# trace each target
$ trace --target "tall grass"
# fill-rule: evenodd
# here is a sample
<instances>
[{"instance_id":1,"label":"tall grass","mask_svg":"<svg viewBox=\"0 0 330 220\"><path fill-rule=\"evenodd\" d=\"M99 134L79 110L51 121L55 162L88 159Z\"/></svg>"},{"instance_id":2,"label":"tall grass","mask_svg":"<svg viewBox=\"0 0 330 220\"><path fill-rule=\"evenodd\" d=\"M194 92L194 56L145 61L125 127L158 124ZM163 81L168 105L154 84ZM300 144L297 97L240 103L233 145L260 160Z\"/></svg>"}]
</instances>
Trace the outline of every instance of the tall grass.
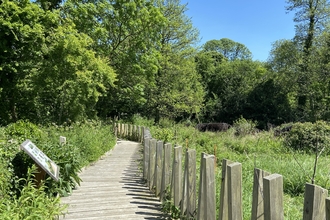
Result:
<instances>
[{"instance_id":1,"label":"tall grass","mask_svg":"<svg viewBox=\"0 0 330 220\"><path fill-rule=\"evenodd\" d=\"M250 219L252 202L253 172L255 167L273 173L277 173L283 175L284 185L284 205L285 219L295 220L302 219L303 207L303 198L305 183L311 181L315 159L315 155L293 151L286 148L281 137L274 137L273 132L266 132L252 133L241 135L237 135L237 131L234 127L225 132L214 133L210 132L200 132L193 127L187 127L183 125L172 125L174 126L165 128L157 126L151 126L151 132L154 138L162 140L166 137L168 142L195 149L197 154L197 169L199 169L200 154L203 152L210 154L215 154L217 161L216 176L217 180L217 201L219 202L221 171L221 163L222 159L226 159L242 163L243 181L243 213L244 219ZM325 156L321 156L318 161L316 179L315 184L330 190L330 174L329 176L330 160Z\"/></svg>"}]
</instances>

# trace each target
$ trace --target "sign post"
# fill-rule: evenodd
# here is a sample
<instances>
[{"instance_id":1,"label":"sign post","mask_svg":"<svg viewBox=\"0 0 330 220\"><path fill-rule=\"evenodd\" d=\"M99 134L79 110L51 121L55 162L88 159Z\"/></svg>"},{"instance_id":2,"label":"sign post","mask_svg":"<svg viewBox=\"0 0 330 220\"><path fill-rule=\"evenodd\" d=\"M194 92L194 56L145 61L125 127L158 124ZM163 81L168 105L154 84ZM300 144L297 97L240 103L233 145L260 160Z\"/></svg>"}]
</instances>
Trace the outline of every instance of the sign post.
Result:
<instances>
[{"instance_id":1,"label":"sign post","mask_svg":"<svg viewBox=\"0 0 330 220\"><path fill-rule=\"evenodd\" d=\"M60 141L60 145L65 145L66 143L66 137L62 136L60 136L59 143Z\"/></svg>"},{"instance_id":2,"label":"sign post","mask_svg":"<svg viewBox=\"0 0 330 220\"><path fill-rule=\"evenodd\" d=\"M46 173L50 175L55 181L59 181L59 171L60 167L43 153L36 145L29 140L27 138L21 145L21 149L22 149L34 160L37 165L38 171L39 172L36 176L37 185L39 186L41 182L41 180L44 180L45 176Z\"/></svg>"}]
</instances>

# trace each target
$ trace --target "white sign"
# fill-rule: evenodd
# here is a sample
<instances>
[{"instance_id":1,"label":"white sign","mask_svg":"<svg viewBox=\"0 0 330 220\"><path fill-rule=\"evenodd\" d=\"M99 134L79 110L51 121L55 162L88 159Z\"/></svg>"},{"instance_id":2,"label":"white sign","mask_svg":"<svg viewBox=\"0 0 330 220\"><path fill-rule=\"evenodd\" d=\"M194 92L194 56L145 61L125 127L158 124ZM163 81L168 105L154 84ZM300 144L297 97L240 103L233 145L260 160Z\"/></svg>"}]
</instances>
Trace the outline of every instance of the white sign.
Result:
<instances>
[{"instance_id":1,"label":"white sign","mask_svg":"<svg viewBox=\"0 0 330 220\"><path fill-rule=\"evenodd\" d=\"M39 166L51 176L54 180L58 181L59 177L59 171L60 167L57 165L50 159L33 143L29 140L27 139L21 144L21 148L36 162Z\"/></svg>"}]
</instances>

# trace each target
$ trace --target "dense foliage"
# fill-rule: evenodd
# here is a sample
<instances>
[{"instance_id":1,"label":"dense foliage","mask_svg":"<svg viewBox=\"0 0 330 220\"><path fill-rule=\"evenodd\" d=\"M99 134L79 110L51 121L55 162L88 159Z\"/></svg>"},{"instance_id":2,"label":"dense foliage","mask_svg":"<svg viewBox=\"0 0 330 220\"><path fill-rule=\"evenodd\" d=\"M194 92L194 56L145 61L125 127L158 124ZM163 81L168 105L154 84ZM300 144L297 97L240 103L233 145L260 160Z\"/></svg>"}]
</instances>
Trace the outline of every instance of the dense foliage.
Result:
<instances>
[{"instance_id":1,"label":"dense foliage","mask_svg":"<svg viewBox=\"0 0 330 220\"><path fill-rule=\"evenodd\" d=\"M329 65L329 28L330 5L328 1L299 1L293 0L287 1L286 11L295 13L296 35L293 39L280 40L274 43L267 62L253 61L253 55L245 45L227 38L211 40L198 48L199 33L185 13L189 8L178 0L145 0L117 1L113 0L89 1L53 1L5 0L0 6L0 97L1 101L0 124L5 125L21 119L27 119L36 123L54 122L60 124L80 121L85 118L130 117L136 114L153 118L156 124L163 118L169 118L178 121L194 120L194 122L226 122L232 124L241 117L258 122L258 128L266 129L268 124L278 125L289 122L327 120L330 114Z\"/></svg>"},{"instance_id":2,"label":"dense foliage","mask_svg":"<svg viewBox=\"0 0 330 220\"><path fill-rule=\"evenodd\" d=\"M68 196L72 191L81 182L79 175L81 168L99 159L102 155L113 147L115 143L115 139L111 132L113 126L99 122L89 121L91 122L77 123L67 126L38 126L27 121L18 121L0 129L0 219L51 219L65 210L64 206L60 205L60 201L58 196ZM19 149L19 145L26 139L30 139L34 143L49 157L60 167L60 178L57 182L47 175L45 180L41 186L37 187L34 176L37 171L33 161L27 154ZM66 144L59 144L59 136L64 136L68 139Z\"/></svg>"},{"instance_id":3,"label":"dense foliage","mask_svg":"<svg viewBox=\"0 0 330 220\"><path fill-rule=\"evenodd\" d=\"M59 194L66 195L80 181L77 173L81 167L96 159L109 148L108 135L100 135L94 128L99 128L101 134L109 128L81 121L114 117L134 121L135 114L150 119L149 126L162 124L173 125L173 121L180 121L188 125L204 122L225 122L233 125L231 140L224 136L220 142L224 149L221 154L246 161L245 155L252 157L251 153L261 153L259 161L267 161L283 150L280 141L262 133L248 138L243 135L254 135L258 129L267 129L286 123L293 123L292 129L285 139L287 146L286 150L299 150L308 165L314 160L310 158L310 150L318 157L329 153L328 140L330 109L330 31L329 27L330 5L328 0L288 0L286 10L294 13L296 36L292 39L283 39L275 42L266 62L253 60L253 55L245 45L226 38L210 40L203 45L198 45L200 37L190 18L184 14L189 8L178 0L35 0L2 0L0 6L0 119L0 210L17 210L17 201L21 198L28 203L30 190L44 202L50 195ZM61 166L61 181L56 183L50 179L46 181L43 190L32 191L31 179L33 175L32 161L24 154L18 152L17 147L26 137L35 142ZM182 135L195 143L197 149L211 152L213 135L191 136L194 132L184 131ZM308 177L293 173L295 180L286 180L287 191L294 195L301 193L303 183ZM165 140L171 140L174 136L169 129L156 132ZM59 135L67 135L71 140L66 146L60 146L57 139ZM289 154L284 153L273 165L286 162ZM60 211L57 200L52 200L55 214ZM25 218L20 215L15 217L8 214L10 219ZM273 172L272 165L268 163L269 170ZM41 214L30 212L32 217ZM313 173L313 180L319 176ZM63 148L60 154L57 148ZM252 142L257 137L259 142Z\"/></svg>"}]
</instances>

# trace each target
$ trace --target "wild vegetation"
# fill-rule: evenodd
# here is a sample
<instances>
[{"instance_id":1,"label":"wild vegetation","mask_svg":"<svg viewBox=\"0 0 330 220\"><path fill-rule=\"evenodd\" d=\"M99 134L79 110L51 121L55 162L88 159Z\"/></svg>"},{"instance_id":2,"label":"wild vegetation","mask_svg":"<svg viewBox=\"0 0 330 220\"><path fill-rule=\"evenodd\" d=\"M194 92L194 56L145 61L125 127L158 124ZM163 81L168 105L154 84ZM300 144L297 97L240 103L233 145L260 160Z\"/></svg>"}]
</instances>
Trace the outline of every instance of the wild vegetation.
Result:
<instances>
[{"instance_id":1,"label":"wild vegetation","mask_svg":"<svg viewBox=\"0 0 330 220\"><path fill-rule=\"evenodd\" d=\"M305 187L305 183L312 183L329 190L330 186L329 165L330 160L328 158L330 146L328 142L330 124L325 122L309 123L304 124L300 123L292 124L291 130L279 136L274 135L275 130L267 131L263 131L256 133L254 129L256 124L252 121L242 118L234 122L234 126L225 132L201 132L191 126L188 127L182 124L175 124L163 119L158 126L150 126L153 138L180 145L184 148L195 149L197 154L197 173L199 173L200 159L199 155L203 152L215 155L217 163L216 174L216 182L217 202L219 203L221 180L221 171L222 159L227 159L233 161L242 163L243 184L243 211L244 219L250 219L252 204L252 193L254 168L258 168L273 173L277 173L283 175L284 185L284 209L285 219L302 219L303 215L303 203ZM173 217L180 216L178 208L173 207L173 203L167 201L164 205L164 211L171 212ZM146 127L149 122L144 122ZM309 132L311 130L318 131L316 132ZM138 123L143 123L140 119ZM297 136L300 136L299 141L298 141ZM301 146L306 146L306 148L301 148ZM314 146L319 146L318 150Z\"/></svg>"},{"instance_id":2,"label":"wild vegetation","mask_svg":"<svg viewBox=\"0 0 330 220\"><path fill-rule=\"evenodd\" d=\"M0 129L0 169L1 173L0 178L0 219L51 219L65 212L65 207L60 204L59 196L68 196L72 191L81 181L79 177L79 173L83 167L97 160L115 145L115 138L112 131L112 125L94 121L73 124L69 126L37 126L27 121L18 121ZM42 185L38 188L34 177L37 171L36 166L32 159L24 152L19 150L19 146L25 139L29 139L60 167L60 178L57 182L47 175L45 180ZM63 145L59 143L59 135L67 137L67 144Z\"/></svg>"},{"instance_id":3,"label":"wild vegetation","mask_svg":"<svg viewBox=\"0 0 330 220\"><path fill-rule=\"evenodd\" d=\"M330 112L330 90L329 63L330 33L329 29L330 5L328 0L288 0L286 10L294 13L296 36L292 39L279 40L274 43L267 62L253 61L253 55L245 45L227 38L215 39L199 45L199 33L185 13L189 7L178 0L35 0L2 0L0 6L0 119L0 188L0 210L17 210L18 203L30 201L26 198L31 192L41 200L51 199L56 214L61 210L56 199L50 195L65 195L80 181L77 173L81 167L95 160L111 147L113 136L109 135L109 127L101 125L99 121L108 121L109 117L127 121L136 120L136 115L149 119L148 126L163 125L166 118L168 126L154 132L161 138L182 143L187 139L190 146L202 151L211 152L216 145L216 156L241 161L251 179L251 168L260 164L266 170L279 173L285 176L286 199L291 203L301 203L300 196L305 181L312 181L327 188L326 163L328 124ZM30 139L61 166L61 181L56 183L48 179L43 188L35 189L31 186L34 169L31 161L25 154L18 152L18 146L26 138ZM221 122L234 125L227 133L198 133L182 127L173 134L173 122L194 125L198 123ZM295 125L286 136L275 137L265 130L284 124L283 128L289 126L288 122ZM64 146L58 144L58 135L68 136L69 144ZM248 136L251 127L256 131L255 126L262 131ZM12 216L6 211L10 219L21 218ZM287 210L296 206L288 205ZM30 207L31 203L26 203L26 207ZM57 151L60 147L66 150Z\"/></svg>"}]
</instances>

